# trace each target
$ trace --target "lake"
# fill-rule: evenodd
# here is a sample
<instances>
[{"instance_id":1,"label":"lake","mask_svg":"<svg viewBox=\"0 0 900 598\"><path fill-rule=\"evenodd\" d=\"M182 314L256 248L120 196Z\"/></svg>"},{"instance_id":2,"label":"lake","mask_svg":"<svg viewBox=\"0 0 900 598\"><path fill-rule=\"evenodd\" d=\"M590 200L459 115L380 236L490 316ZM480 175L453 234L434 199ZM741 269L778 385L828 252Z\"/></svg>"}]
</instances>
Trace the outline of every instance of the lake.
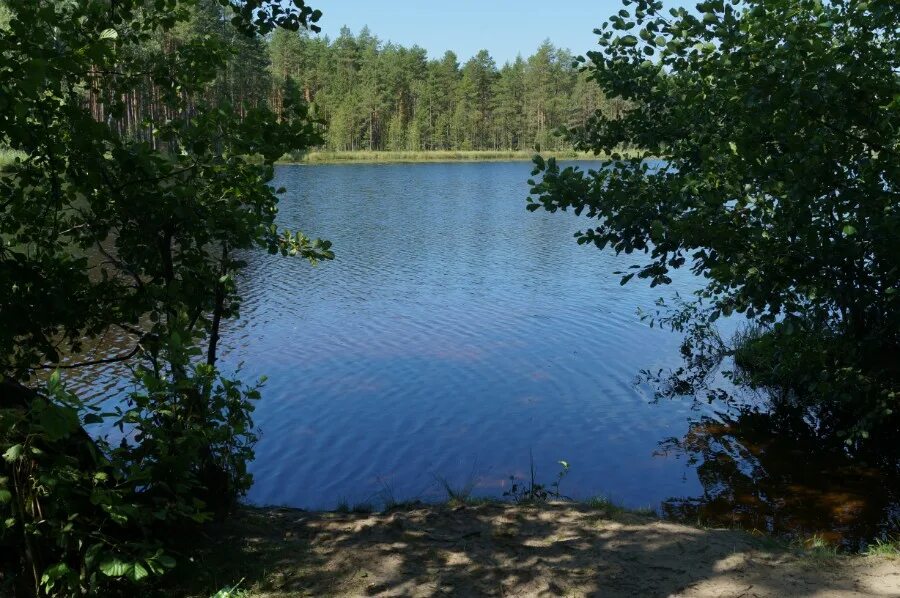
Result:
<instances>
[{"instance_id":1,"label":"lake","mask_svg":"<svg viewBox=\"0 0 900 598\"><path fill-rule=\"evenodd\" d=\"M255 417L261 431L248 501L313 509L445 498L444 482L457 489L471 487L474 496L500 497L511 488L511 478L529 479L532 458L538 483L554 482L564 460L571 465L560 492L577 500L603 495L629 508L651 507L675 518L733 523L781 533L833 533L833 541L855 543L894 532L900 509L900 497L879 472L827 459L787 437L763 454L739 446L760 446L759 439L739 437L761 426L725 420L706 403L686 399L652 402L653 388L637 380L640 371L680 366L680 336L640 322L637 308L652 309L657 298L690 293L699 283L687 272L675 273L673 285L654 288L639 279L621 287L619 271L642 259L577 245L572 235L591 221L568 214L525 211L530 163L495 163L280 166L275 184L287 188L280 205L279 224L333 241L336 259L313 268L301 260L251 252L242 284L245 298L240 319L226 327L220 366L228 372L240 367L244 380L268 376ZM76 385L106 396L123 388L114 370L73 373Z\"/></svg>"},{"instance_id":2,"label":"lake","mask_svg":"<svg viewBox=\"0 0 900 598\"><path fill-rule=\"evenodd\" d=\"M241 320L227 332L231 350L222 354L226 363L245 362L244 376L268 375L268 383L255 417L263 433L253 470L256 482L248 498L255 503L329 509L337 504L439 497L438 477L458 487L474 481L476 494L501 495L512 476L525 476L533 454L540 481L553 481L564 459L572 466L561 490L576 498L607 494L629 506L655 506L669 496L696 493L700 486L681 460L653 457L660 439L686 432L690 403L649 404L647 390L633 384L641 368L678 364L678 337L640 322L635 309L651 307L657 296L689 291L694 283L687 275L666 290L639 283L621 287L618 271L635 259L576 245L572 234L589 222L567 214L528 213L525 208L531 164L519 163L281 166L275 184L289 189L280 204L280 224L333 241L337 259L313 268L300 261L254 254L247 276Z\"/></svg>"}]
</instances>

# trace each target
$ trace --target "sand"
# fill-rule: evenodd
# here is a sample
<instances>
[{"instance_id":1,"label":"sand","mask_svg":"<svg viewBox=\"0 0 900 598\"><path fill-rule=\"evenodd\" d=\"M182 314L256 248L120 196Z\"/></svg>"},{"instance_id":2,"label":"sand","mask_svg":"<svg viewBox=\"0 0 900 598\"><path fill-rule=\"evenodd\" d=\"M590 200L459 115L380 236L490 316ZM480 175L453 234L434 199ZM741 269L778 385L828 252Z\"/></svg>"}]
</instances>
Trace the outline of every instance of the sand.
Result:
<instances>
[{"instance_id":1,"label":"sand","mask_svg":"<svg viewBox=\"0 0 900 598\"><path fill-rule=\"evenodd\" d=\"M900 558L823 554L788 550L742 531L695 528L631 514L611 513L586 506L563 503L532 507L498 504L471 506L422 506L380 514L315 513L285 509L246 509L217 532L213 542L237 552L230 573L247 577L240 587L256 597L319 596L546 596L805 597L900 596Z\"/></svg>"}]
</instances>

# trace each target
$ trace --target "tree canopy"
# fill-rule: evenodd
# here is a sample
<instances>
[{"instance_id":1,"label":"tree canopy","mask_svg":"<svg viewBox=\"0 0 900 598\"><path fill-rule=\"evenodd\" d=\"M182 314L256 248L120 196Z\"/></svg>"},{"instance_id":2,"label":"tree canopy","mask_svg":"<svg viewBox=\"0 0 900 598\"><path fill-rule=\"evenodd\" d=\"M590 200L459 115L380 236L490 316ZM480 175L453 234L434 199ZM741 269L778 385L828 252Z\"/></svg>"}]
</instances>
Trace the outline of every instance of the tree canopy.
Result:
<instances>
[{"instance_id":1,"label":"tree canopy","mask_svg":"<svg viewBox=\"0 0 900 598\"><path fill-rule=\"evenodd\" d=\"M617 119L597 112L584 127L570 129L576 149L613 153L624 144L645 149L642 158L609 160L591 172L538 159L530 209L571 210L595 220L595 226L576 235L578 242L643 256L623 278L623 284L635 276L655 284L669 283L671 271L684 266L709 282L699 296L711 306L710 318L738 313L768 328L782 339L773 349L777 375L765 377L791 386L793 399L829 408L816 411L821 423L857 440L879 429L884 440L897 432L900 350L900 41L900 4L890 0L759 0L699 2L696 12L681 8L665 11L660 0L623 1L623 8L598 30L601 48L579 60L606 96L625 100L630 107Z\"/></svg>"},{"instance_id":2,"label":"tree canopy","mask_svg":"<svg viewBox=\"0 0 900 598\"><path fill-rule=\"evenodd\" d=\"M246 467L255 439L251 415L259 386L220 376L215 365L222 322L239 314L241 253L255 248L315 260L332 258L328 243L276 228L277 192L270 185L276 158L319 142L318 128L298 94L286 95L277 114L265 105L250 103L224 83L237 36L251 46L275 28L313 27L320 14L296 0L291 8L273 1L134 0L7 0L0 46L0 143L23 155L0 173L0 449L0 507L4 514L0 537L1 591L54 595L107 591L118 582L139 582L176 564L167 551L167 531L226 511L250 485ZM48 378L40 372L90 365L91 360L61 365L62 355L79 355L95 338L107 334L126 334L133 348L106 361L129 361L134 371L134 390L124 399L104 396L95 402L67 391L58 371ZM223 33L216 35L190 28L204 13L215 17ZM119 430L121 440L89 437L83 425ZM153 98L146 110L134 110L136 98Z\"/></svg>"}]
</instances>

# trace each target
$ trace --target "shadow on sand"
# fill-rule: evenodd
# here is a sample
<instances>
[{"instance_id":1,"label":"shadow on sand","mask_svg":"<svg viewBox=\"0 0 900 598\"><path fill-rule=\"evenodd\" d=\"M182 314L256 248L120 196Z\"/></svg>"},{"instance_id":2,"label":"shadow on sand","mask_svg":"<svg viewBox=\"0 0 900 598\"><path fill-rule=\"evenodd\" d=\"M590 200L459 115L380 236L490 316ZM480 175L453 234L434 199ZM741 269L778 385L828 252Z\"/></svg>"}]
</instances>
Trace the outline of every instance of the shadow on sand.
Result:
<instances>
[{"instance_id":1,"label":"shadow on sand","mask_svg":"<svg viewBox=\"0 0 900 598\"><path fill-rule=\"evenodd\" d=\"M636 515L607 512L574 504L550 504L537 507L497 504L456 507L422 505L383 514L312 513L285 509L246 509L207 540L205 548L193 554L205 577L194 579L191 585L200 592L243 581L253 596L695 596L900 596L900 560L870 557L804 556L781 550L743 532L694 528Z\"/></svg>"}]
</instances>

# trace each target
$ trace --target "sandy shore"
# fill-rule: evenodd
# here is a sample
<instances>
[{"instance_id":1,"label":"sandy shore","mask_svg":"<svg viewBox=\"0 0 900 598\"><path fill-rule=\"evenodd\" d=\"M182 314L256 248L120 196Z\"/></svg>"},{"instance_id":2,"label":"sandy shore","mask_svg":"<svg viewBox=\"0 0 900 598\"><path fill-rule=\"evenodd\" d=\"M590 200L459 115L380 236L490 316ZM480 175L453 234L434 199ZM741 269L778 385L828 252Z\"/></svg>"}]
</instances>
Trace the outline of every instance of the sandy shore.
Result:
<instances>
[{"instance_id":1,"label":"sandy shore","mask_svg":"<svg viewBox=\"0 0 900 598\"><path fill-rule=\"evenodd\" d=\"M229 585L244 577L239 587L254 597L319 596L592 596L775 597L900 596L900 558L867 556L843 556L788 551L745 532L694 528L637 515L612 513L580 505L556 504L533 507L498 504L472 506L425 506L381 514L314 513L287 509L245 509L210 538L211 552L197 555L199 568L215 572L203 583Z\"/></svg>"}]
</instances>

